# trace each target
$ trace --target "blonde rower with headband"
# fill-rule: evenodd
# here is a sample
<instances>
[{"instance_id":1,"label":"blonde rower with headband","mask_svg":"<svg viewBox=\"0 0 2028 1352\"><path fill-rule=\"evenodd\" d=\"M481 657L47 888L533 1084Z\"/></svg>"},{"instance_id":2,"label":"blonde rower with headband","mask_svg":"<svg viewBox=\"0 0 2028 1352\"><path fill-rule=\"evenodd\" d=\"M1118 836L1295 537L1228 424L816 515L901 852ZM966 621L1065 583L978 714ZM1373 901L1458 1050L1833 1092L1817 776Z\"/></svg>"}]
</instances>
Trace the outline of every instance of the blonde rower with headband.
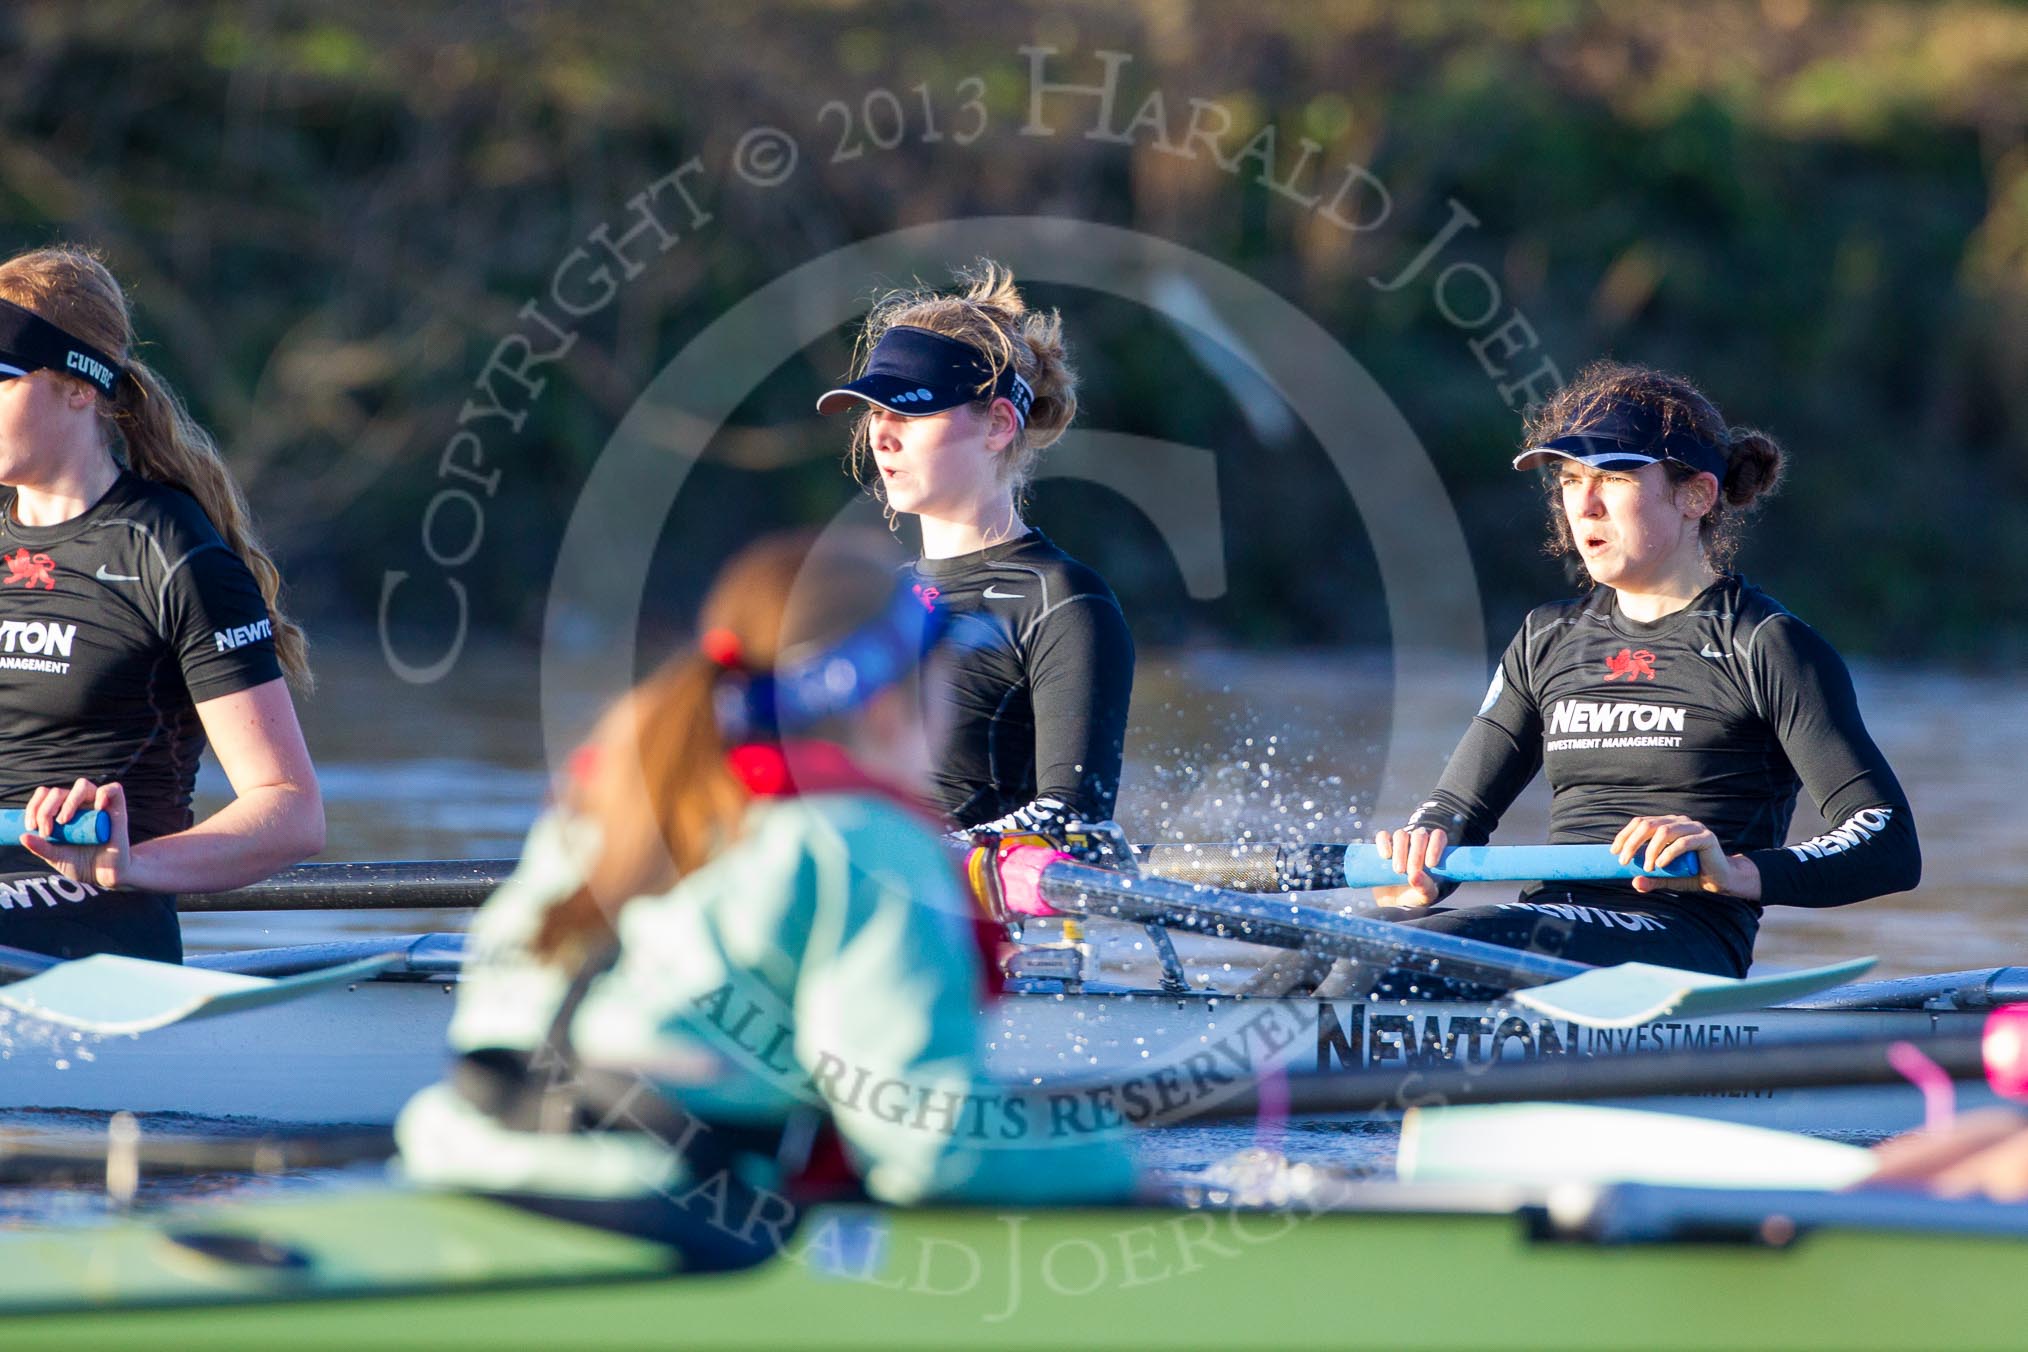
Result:
<instances>
[{"instance_id":1,"label":"blonde rower with headband","mask_svg":"<svg viewBox=\"0 0 2028 1352\"><path fill-rule=\"evenodd\" d=\"M911 584L924 605L947 613L953 626L949 725L934 755L933 801L956 828L1061 837L1069 822L1109 820L1117 798L1134 664L1133 642L1118 602L1104 580L1022 519L1022 501L1040 452L1060 438L1077 411L1076 376L1068 360L1059 315L1030 309L1006 267L986 260L958 274L955 292L916 289L893 292L875 304L862 329L857 378L821 396L820 414L857 410L850 462L891 516L914 516L922 535Z\"/></svg>"}]
</instances>

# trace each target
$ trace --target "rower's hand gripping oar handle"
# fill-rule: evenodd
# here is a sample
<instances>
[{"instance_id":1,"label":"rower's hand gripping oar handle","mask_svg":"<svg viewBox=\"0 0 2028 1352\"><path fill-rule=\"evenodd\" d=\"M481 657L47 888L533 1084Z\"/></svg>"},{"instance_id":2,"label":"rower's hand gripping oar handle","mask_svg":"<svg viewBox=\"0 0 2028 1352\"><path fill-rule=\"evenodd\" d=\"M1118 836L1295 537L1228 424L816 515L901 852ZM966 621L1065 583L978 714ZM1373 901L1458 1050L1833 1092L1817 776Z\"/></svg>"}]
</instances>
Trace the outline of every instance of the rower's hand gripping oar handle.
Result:
<instances>
[{"instance_id":1,"label":"rower's hand gripping oar handle","mask_svg":"<svg viewBox=\"0 0 2028 1352\"><path fill-rule=\"evenodd\" d=\"M1642 876L1689 877L1697 874L1697 859L1690 853L1657 870L1644 869L1637 864L1622 864L1608 845L1544 845L1540 846L1458 846L1446 850L1439 863L1427 871L1435 878L1448 882L1556 881L1628 881ZM1407 882L1407 876L1398 872L1370 846L1349 846L1344 866L1345 887L1392 886Z\"/></svg>"},{"instance_id":2,"label":"rower's hand gripping oar handle","mask_svg":"<svg viewBox=\"0 0 2028 1352\"><path fill-rule=\"evenodd\" d=\"M1158 844L1140 847L1143 870L1160 876L1241 892L1288 892L1401 885L1407 881L1367 843L1266 844L1242 843ZM1460 846L1450 849L1430 873L1439 880L1461 882L1533 881L1626 881L1639 876L1690 877L1697 873L1695 856L1686 856L1651 874L1635 865L1622 865L1606 844L1531 846Z\"/></svg>"},{"instance_id":3,"label":"rower's hand gripping oar handle","mask_svg":"<svg viewBox=\"0 0 2028 1352\"><path fill-rule=\"evenodd\" d=\"M69 822L59 824L50 838L64 844L90 846L101 846L110 842L112 819L104 812L94 809L78 811ZM27 823L25 811L20 809L0 809L0 842L15 843L23 834L34 834Z\"/></svg>"}]
</instances>

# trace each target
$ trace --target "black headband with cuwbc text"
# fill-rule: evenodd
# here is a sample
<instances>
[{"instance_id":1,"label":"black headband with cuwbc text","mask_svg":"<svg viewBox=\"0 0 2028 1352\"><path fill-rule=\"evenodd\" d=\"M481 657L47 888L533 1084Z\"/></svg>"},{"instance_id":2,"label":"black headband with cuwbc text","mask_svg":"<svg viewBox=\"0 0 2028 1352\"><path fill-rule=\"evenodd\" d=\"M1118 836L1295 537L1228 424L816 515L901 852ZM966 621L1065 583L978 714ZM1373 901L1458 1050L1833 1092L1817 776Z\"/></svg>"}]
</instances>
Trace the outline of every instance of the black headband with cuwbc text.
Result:
<instances>
[{"instance_id":1,"label":"black headband with cuwbc text","mask_svg":"<svg viewBox=\"0 0 2028 1352\"><path fill-rule=\"evenodd\" d=\"M98 348L79 339L53 323L16 304L0 298L0 378L17 377L39 369L50 369L81 378L105 395L112 395L125 368Z\"/></svg>"}]
</instances>

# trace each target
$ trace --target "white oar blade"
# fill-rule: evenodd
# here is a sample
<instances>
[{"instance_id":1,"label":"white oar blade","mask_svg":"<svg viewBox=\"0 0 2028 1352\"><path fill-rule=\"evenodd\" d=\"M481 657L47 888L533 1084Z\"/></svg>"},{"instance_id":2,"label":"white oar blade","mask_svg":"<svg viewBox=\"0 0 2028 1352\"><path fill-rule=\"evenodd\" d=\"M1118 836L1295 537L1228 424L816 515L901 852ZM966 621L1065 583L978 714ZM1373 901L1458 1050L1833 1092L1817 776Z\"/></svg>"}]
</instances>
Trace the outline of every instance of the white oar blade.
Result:
<instances>
[{"instance_id":1,"label":"white oar blade","mask_svg":"<svg viewBox=\"0 0 2028 1352\"><path fill-rule=\"evenodd\" d=\"M0 988L0 1005L36 1019L103 1034L140 1033L179 1022L231 1013L290 1000L335 985L369 978L398 961L400 954L383 955L291 977L271 980L103 953L63 964L26 980Z\"/></svg>"},{"instance_id":2,"label":"white oar blade","mask_svg":"<svg viewBox=\"0 0 2028 1352\"><path fill-rule=\"evenodd\" d=\"M1873 1156L1860 1147L1764 1128L1649 1111L1585 1105L1519 1104L1417 1108L1405 1115L1396 1169L1403 1180L1418 1182L1494 1181L1523 1186L1633 1182L1667 1186L1833 1190L1851 1186L1873 1173Z\"/></svg>"},{"instance_id":3,"label":"white oar blade","mask_svg":"<svg viewBox=\"0 0 2028 1352\"><path fill-rule=\"evenodd\" d=\"M1569 979L1512 992L1513 1000L1554 1018L1600 1028L1628 1028L1672 1015L1697 1016L1756 1010L1849 982L1872 968L1878 959L1869 957L1816 968L1738 979L1635 962L1595 969Z\"/></svg>"}]
</instances>

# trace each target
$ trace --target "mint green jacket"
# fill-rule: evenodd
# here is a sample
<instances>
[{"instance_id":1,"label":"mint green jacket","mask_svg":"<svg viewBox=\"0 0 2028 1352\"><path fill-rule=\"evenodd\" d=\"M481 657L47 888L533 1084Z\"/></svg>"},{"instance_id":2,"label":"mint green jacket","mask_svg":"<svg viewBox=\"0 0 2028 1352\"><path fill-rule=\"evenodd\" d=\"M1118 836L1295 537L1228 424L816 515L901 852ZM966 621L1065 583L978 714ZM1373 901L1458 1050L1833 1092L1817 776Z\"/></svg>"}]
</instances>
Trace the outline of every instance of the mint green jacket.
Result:
<instances>
[{"instance_id":1,"label":"mint green jacket","mask_svg":"<svg viewBox=\"0 0 2028 1352\"><path fill-rule=\"evenodd\" d=\"M635 898L619 912L620 961L591 985L570 1026L571 1043L583 1062L638 1075L644 1091L670 1096L703 1121L768 1127L819 1108L833 1119L872 1196L895 1204L935 1200L1001 1203L1120 1200L1132 1195L1136 1175L1124 1132L1065 1136L982 1073L985 1024L981 962L970 932L970 909L943 843L902 807L870 795L834 793L754 802L738 841L662 895ZM679 1188L688 1176L682 1152L641 1131L542 1134L508 1130L440 1085L411 1101L397 1126L406 1174L424 1184L611 1198ZM568 986L567 974L533 960L527 947L546 909L575 890L595 841L584 826L551 813L533 827L517 870L474 919L451 1032L453 1049L534 1049L543 1041Z\"/></svg>"}]
</instances>

